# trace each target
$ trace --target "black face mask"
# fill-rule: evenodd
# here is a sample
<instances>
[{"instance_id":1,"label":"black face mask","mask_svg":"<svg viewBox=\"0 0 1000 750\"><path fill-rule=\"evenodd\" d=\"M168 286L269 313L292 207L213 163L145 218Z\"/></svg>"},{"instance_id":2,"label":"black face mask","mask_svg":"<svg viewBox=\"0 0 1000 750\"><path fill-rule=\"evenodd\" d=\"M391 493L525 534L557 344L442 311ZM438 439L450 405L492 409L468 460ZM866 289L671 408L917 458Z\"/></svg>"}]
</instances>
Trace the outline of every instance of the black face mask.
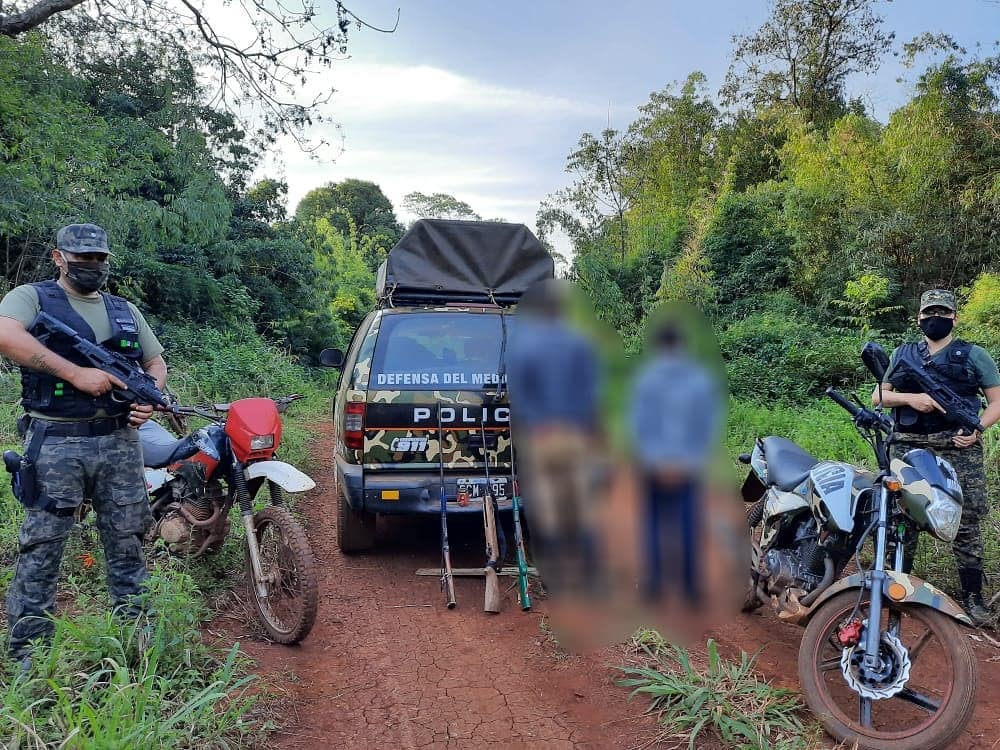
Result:
<instances>
[{"instance_id":1,"label":"black face mask","mask_svg":"<svg viewBox=\"0 0 1000 750\"><path fill-rule=\"evenodd\" d=\"M941 340L946 337L952 332L954 325L954 319L937 316L933 316L919 320L919 327L928 339L935 341Z\"/></svg>"},{"instance_id":2,"label":"black face mask","mask_svg":"<svg viewBox=\"0 0 1000 750\"><path fill-rule=\"evenodd\" d=\"M97 291L105 285L110 275L110 264L106 262L95 262L91 261L81 262L70 262L66 260L66 277L73 287L82 294L89 294Z\"/></svg>"}]
</instances>

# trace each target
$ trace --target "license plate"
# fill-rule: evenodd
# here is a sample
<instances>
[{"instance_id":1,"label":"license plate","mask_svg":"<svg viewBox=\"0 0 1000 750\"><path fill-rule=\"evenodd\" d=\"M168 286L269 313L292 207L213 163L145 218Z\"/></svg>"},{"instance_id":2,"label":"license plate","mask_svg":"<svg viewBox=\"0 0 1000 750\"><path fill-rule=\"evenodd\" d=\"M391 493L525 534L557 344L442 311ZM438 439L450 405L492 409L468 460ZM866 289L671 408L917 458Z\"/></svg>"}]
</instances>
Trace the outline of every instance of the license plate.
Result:
<instances>
[{"instance_id":1,"label":"license plate","mask_svg":"<svg viewBox=\"0 0 1000 750\"><path fill-rule=\"evenodd\" d=\"M465 493L469 499L479 499L484 497L486 493L487 479L483 477L481 478L462 478L457 480L457 489L458 493ZM507 497L507 477L490 477L489 482L492 494L494 498L501 499Z\"/></svg>"}]
</instances>

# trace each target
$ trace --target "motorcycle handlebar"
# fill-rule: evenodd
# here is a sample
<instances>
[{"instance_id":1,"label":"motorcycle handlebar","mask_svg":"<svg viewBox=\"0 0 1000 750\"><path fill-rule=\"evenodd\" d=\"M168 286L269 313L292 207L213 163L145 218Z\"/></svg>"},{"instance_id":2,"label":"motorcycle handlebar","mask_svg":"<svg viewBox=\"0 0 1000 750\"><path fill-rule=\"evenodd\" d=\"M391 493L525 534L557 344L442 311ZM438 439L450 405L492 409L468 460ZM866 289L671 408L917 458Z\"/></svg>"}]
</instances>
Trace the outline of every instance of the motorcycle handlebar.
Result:
<instances>
[{"instance_id":1,"label":"motorcycle handlebar","mask_svg":"<svg viewBox=\"0 0 1000 750\"><path fill-rule=\"evenodd\" d=\"M893 422L887 415L866 409L851 402L840 393L832 388L827 388L825 394L851 414L857 424L864 427L878 429L887 433L891 432L894 428Z\"/></svg>"},{"instance_id":2,"label":"motorcycle handlebar","mask_svg":"<svg viewBox=\"0 0 1000 750\"><path fill-rule=\"evenodd\" d=\"M193 406L183 406L174 404L161 410L183 415L191 415L198 416L215 421L222 419L224 414L229 411L230 404L212 404L209 408ZM274 399L279 413L283 413L294 401L304 398L302 394L290 394L290 395Z\"/></svg>"},{"instance_id":3,"label":"motorcycle handlebar","mask_svg":"<svg viewBox=\"0 0 1000 750\"><path fill-rule=\"evenodd\" d=\"M284 413L294 400L295 401L305 397L301 394L291 394L287 396L274 399L276 405L278 409L279 413Z\"/></svg>"},{"instance_id":4,"label":"motorcycle handlebar","mask_svg":"<svg viewBox=\"0 0 1000 750\"><path fill-rule=\"evenodd\" d=\"M861 408L851 402L840 393L831 387L826 389L825 394L854 417L856 418L862 410Z\"/></svg>"},{"instance_id":5,"label":"motorcycle handlebar","mask_svg":"<svg viewBox=\"0 0 1000 750\"><path fill-rule=\"evenodd\" d=\"M216 422L221 416L215 411L210 411L203 408L191 406L192 407L175 405L168 409L163 409L163 411L167 411L175 414L199 416Z\"/></svg>"}]
</instances>

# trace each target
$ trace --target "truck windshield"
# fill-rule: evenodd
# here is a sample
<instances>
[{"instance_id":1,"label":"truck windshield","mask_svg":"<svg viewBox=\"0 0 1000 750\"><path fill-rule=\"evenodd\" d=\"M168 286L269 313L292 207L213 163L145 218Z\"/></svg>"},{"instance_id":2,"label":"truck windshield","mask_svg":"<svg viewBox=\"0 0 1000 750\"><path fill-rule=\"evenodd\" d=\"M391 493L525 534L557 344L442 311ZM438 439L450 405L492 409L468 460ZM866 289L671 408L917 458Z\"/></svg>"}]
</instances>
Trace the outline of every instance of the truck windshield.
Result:
<instances>
[{"instance_id":1,"label":"truck windshield","mask_svg":"<svg viewBox=\"0 0 1000 750\"><path fill-rule=\"evenodd\" d=\"M375 348L368 387L374 390L477 390L498 384L503 377L500 362L503 334L500 315L495 313L451 312L386 314L382 319ZM514 318L507 314L505 321L508 337L512 331Z\"/></svg>"}]
</instances>

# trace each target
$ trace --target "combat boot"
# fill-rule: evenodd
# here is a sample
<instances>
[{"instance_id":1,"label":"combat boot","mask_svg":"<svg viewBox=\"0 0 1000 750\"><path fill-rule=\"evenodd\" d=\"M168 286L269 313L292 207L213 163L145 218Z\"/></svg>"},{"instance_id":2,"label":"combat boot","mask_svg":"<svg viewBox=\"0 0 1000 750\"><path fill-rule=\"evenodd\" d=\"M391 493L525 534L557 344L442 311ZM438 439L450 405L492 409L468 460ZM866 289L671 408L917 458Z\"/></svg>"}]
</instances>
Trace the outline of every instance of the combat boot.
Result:
<instances>
[{"instance_id":1,"label":"combat boot","mask_svg":"<svg viewBox=\"0 0 1000 750\"><path fill-rule=\"evenodd\" d=\"M989 623L992 619L992 613L985 605L982 595L982 571L974 568L960 568L958 572L962 588L962 604L963 608L977 627L981 627Z\"/></svg>"},{"instance_id":2,"label":"combat boot","mask_svg":"<svg viewBox=\"0 0 1000 750\"><path fill-rule=\"evenodd\" d=\"M991 612L985 605L981 592L970 593L968 592L963 592L962 604L963 608L977 627L982 627L988 624L992 621L993 616Z\"/></svg>"}]
</instances>

